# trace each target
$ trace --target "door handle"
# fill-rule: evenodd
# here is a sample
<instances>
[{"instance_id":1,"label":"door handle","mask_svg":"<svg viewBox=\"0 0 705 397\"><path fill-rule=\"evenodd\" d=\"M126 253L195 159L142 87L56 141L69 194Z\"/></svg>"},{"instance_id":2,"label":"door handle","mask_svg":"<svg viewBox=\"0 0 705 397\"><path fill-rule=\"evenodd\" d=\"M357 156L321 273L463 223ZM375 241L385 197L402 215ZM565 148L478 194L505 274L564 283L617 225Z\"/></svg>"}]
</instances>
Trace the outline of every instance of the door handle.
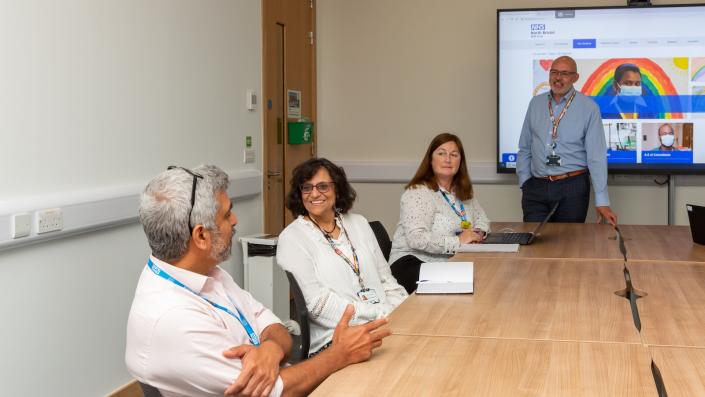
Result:
<instances>
[{"instance_id":1,"label":"door handle","mask_svg":"<svg viewBox=\"0 0 705 397\"><path fill-rule=\"evenodd\" d=\"M281 172L277 171L268 171L267 176L270 177L277 176L281 176Z\"/></svg>"}]
</instances>

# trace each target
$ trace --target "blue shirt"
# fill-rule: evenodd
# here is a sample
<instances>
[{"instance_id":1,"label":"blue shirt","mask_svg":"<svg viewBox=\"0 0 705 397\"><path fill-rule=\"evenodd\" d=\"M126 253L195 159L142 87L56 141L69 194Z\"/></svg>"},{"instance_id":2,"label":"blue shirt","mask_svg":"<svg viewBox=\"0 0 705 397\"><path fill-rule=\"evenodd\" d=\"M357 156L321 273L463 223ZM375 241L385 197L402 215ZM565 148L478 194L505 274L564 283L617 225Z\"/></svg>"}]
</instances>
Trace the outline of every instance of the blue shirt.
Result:
<instances>
[{"instance_id":1,"label":"blue shirt","mask_svg":"<svg viewBox=\"0 0 705 397\"><path fill-rule=\"evenodd\" d=\"M561 166L549 166L545 164L547 157L550 153L552 123L549 116L548 103L550 93L534 96L530 102L521 132L517 157L517 174L520 187L532 176L539 177L558 175L577 170L588 168L595 193L595 206L610 206L607 187L607 150L602 122L598 105L592 100L578 91L558 127L556 153L561 159ZM554 116L558 117L575 89L572 89L557 102L552 99Z\"/></svg>"}]
</instances>

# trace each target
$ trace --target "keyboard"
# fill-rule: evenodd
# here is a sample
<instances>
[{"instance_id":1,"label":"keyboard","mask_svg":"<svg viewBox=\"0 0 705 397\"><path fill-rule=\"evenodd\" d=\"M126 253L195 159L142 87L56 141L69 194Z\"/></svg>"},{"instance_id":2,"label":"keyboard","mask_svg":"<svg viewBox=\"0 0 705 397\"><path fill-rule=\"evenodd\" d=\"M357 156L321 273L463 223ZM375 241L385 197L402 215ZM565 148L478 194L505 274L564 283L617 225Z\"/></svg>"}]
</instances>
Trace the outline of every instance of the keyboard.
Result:
<instances>
[{"instance_id":1,"label":"keyboard","mask_svg":"<svg viewBox=\"0 0 705 397\"><path fill-rule=\"evenodd\" d=\"M524 245L528 244L531 238L532 234L520 232L521 233L490 233L484 241L484 243L489 244L519 244Z\"/></svg>"}]
</instances>

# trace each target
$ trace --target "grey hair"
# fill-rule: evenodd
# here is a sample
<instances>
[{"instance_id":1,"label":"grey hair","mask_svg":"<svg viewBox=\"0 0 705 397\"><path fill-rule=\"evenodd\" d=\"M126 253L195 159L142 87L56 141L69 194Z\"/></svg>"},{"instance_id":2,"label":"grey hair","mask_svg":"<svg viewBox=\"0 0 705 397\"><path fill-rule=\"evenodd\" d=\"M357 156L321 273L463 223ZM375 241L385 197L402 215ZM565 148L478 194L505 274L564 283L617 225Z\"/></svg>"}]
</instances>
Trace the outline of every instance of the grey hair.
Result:
<instances>
[{"instance_id":1,"label":"grey hair","mask_svg":"<svg viewBox=\"0 0 705 397\"><path fill-rule=\"evenodd\" d=\"M149 182L142 193L140 198L139 217L153 254L156 258L170 263L181 258L186 254L191 237L189 223L189 212L191 205L191 196L193 180L193 176L181 169L176 168L162 172ZM219 206L217 198L218 192L227 191L229 182L228 175L219 168L212 165L201 165L191 170L204 178L197 178L195 204L191 214L191 226L202 224L206 229L217 230L215 219Z\"/></svg>"}]
</instances>

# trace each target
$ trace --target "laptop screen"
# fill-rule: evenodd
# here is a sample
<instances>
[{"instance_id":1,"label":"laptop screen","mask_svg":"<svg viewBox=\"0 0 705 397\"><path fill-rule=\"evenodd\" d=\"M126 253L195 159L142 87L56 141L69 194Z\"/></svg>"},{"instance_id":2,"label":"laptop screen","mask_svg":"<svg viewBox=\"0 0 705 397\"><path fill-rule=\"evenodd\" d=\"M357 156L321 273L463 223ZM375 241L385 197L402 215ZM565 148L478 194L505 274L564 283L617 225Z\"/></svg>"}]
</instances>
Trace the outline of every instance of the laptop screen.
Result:
<instances>
[{"instance_id":1,"label":"laptop screen","mask_svg":"<svg viewBox=\"0 0 705 397\"><path fill-rule=\"evenodd\" d=\"M556 203L543 221L538 225L537 226L532 233L533 235L537 235L540 230L548 221L553 215L557 209L560 203Z\"/></svg>"},{"instance_id":2,"label":"laptop screen","mask_svg":"<svg viewBox=\"0 0 705 397\"><path fill-rule=\"evenodd\" d=\"M694 243L705 245L705 207L691 204L687 204L686 207L688 214L691 231L692 238Z\"/></svg>"}]
</instances>

